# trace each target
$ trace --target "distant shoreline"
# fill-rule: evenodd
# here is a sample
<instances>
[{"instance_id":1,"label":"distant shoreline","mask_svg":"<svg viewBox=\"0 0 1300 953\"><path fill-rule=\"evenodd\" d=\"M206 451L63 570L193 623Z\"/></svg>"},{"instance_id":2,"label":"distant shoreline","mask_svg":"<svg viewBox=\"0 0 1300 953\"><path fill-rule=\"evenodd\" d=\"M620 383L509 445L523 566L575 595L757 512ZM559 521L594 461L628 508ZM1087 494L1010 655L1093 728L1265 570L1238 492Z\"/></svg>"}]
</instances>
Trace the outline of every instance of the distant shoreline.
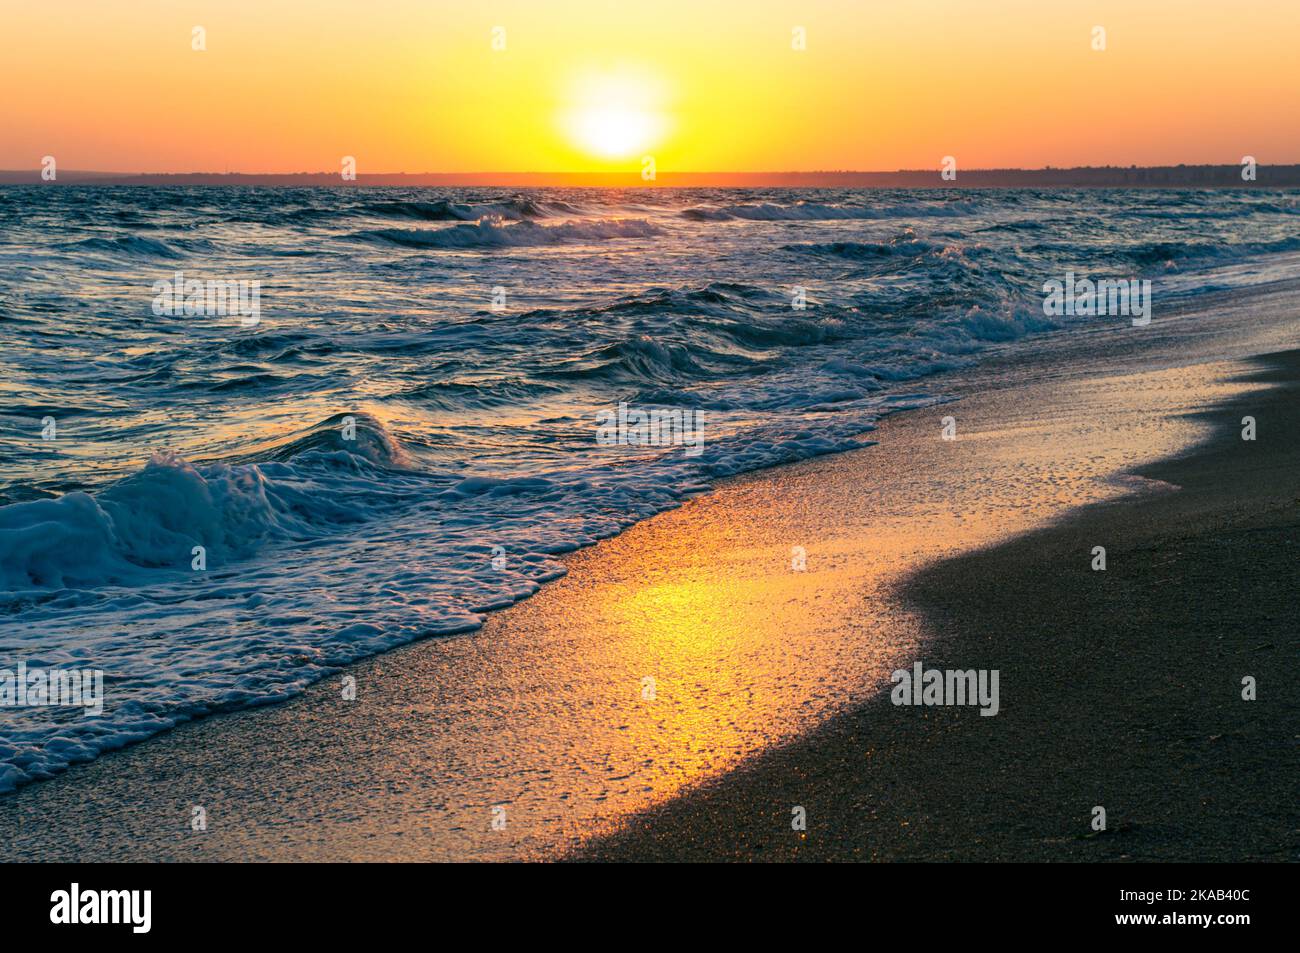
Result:
<instances>
[{"instance_id":1,"label":"distant shoreline","mask_svg":"<svg viewBox=\"0 0 1300 953\"><path fill-rule=\"evenodd\" d=\"M43 181L40 169L0 171L0 185L84 186L89 185L286 187L504 187L527 188L558 187L585 188L883 188L944 189L999 188L1222 188L1263 189L1300 187L1300 165L1258 165L1255 179L1243 182L1241 165L1201 165L962 170L959 166L954 180L942 179L939 170L770 172L660 172L653 181L644 181L638 171L591 173L496 172L358 174L354 180L343 181L338 172L269 174L255 173L132 173L59 170L55 181Z\"/></svg>"}]
</instances>

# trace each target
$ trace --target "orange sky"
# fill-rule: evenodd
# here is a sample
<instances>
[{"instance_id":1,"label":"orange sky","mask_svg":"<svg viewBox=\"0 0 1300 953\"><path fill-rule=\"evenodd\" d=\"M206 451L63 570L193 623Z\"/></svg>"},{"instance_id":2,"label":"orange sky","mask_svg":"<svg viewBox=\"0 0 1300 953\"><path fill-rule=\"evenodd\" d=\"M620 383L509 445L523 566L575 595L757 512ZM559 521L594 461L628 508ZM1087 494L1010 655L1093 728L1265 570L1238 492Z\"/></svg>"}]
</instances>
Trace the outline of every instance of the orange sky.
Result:
<instances>
[{"instance_id":1,"label":"orange sky","mask_svg":"<svg viewBox=\"0 0 1300 953\"><path fill-rule=\"evenodd\" d=\"M949 154L961 168L1105 164L1237 163L1248 153L1263 163L1300 163L1300 74L1294 47L1300 35L1300 1L1020 0L745 0L658 0L649 4L608 0L313 0L60 0L56 7L8 2L0 20L0 169L32 169L52 154L62 169L158 172L201 171L285 172L338 170L343 156L355 156L358 172L523 171L636 171L649 155L660 172L934 168ZM1105 27L1106 50L1093 50L1093 26ZM206 50L191 49L195 26L203 27ZM792 49L796 26L806 33L806 49Z\"/></svg>"}]
</instances>

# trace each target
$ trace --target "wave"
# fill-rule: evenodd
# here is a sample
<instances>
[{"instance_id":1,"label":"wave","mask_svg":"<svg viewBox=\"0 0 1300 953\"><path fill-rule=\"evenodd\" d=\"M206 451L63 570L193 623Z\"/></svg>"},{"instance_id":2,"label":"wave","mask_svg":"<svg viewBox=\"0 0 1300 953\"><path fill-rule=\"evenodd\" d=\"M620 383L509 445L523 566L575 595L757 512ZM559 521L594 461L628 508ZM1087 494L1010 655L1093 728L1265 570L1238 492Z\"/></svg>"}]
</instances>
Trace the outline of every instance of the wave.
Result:
<instances>
[{"instance_id":1,"label":"wave","mask_svg":"<svg viewBox=\"0 0 1300 953\"><path fill-rule=\"evenodd\" d=\"M762 203L715 206L701 206L684 209L681 213L683 217L697 221L726 221L730 220L769 221L866 220L941 217L953 217L972 214L979 209L972 203L936 205L918 203L888 206L831 205L815 203L799 203L792 205Z\"/></svg>"},{"instance_id":2,"label":"wave","mask_svg":"<svg viewBox=\"0 0 1300 953\"><path fill-rule=\"evenodd\" d=\"M856 266L853 276L886 275L896 278L907 276L918 283L914 293L930 289L944 297L976 294L970 304L983 299L971 281L984 281L990 290L1006 283L1003 274L996 270L987 273L982 266L986 249L974 242L956 243L932 241L919 238L910 231L883 242L845 241L788 244L781 246L783 251L850 263ZM929 302L929 294L920 296Z\"/></svg>"},{"instance_id":3,"label":"wave","mask_svg":"<svg viewBox=\"0 0 1300 953\"><path fill-rule=\"evenodd\" d=\"M552 319L565 320L587 315L658 315L668 313L696 313L703 312L718 314L737 310L748 311L753 308L774 306L785 300L769 290L751 284L719 281L700 286L652 287L634 295L622 296L601 307L581 310L542 310L531 312L527 316L547 316Z\"/></svg>"},{"instance_id":4,"label":"wave","mask_svg":"<svg viewBox=\"0 0 1300 953\"><path fill-rule=\"evenodd\" d=\"M1029 220L1019 220L997 223L979 228L977 232L1035 232L1047 230L1051 227L1045 222Z\"/></svg>"},{"instance_id":5,"label":"wave","mask_svg":"<svg viewBox=\"0 0 1300 953\"><path fill-rule=\"evenodd\" d=\"M1112 210L1109 214L1119 218L1136 218L1172 221L1197 220L1221 220L1245 218L1262 214L1289 215L1300 214L1300 204L1284 201L1267 201L1252 199L1233 201L1221 208L1188 209L1185 202L1178 204L1165 203L1141 205L1134 207Z\"/></svg>"},{"instance_id":6,"label":"wave","mask_svg":"<svg viewBox=\"0 0 1300 953\"><path fill-rule=\"evenodd\" d=\"M698 382L723 373L741 363L752 363L742 357L711 350L701 344L690 345L658 341L644 334L600 346L540 373L548 379L558 379L631 383Z\"/></svg>"},{"instance_id":7,"label":"wave","mask_svg":"<svg viewBox=\"0 0 1300 953\"><path fill-rule=\"evenodd\" d=\"M782 249L798 253L847 259L857 261L876 261L884 259L921 258L945 253L948 247L917 238L914 234L910 233L882 242L840 241L824 243L799 243L783 245Z\"/></svg>"},{"instance_id":8,"label":"wave","mask_svg":"<svg viewBox=\"0 0 1300 953\"><path fill-rule=\"evenodd\" d=\"M1143 242L1114 249L1123 259L1140 266L1160 266L1174 269L1181 265L1210 262L1227 263L1263 256L1300 250L1300 236L1290 236L1272 241L1228 243L1194 242Z\"/></svg>"},{"instance_id":9,"label":"wave","mask_svg":"<svg viewBox=\"0 0 1300 953\"><path fill-rule=\"evenodd\" d=\"M354 204L318 203L295 205L238 208L227 214L219 215L215 221L228 224L255 223L274 225L329 225L348 218L383 218L435 222L474 222L485 219L518 221L590 214L588 210L578 205L552 198L544 200L520 195L499 201L477 202L456 201L452 199L427 199L399 198L361 201ZM195 221L183 226L179 224L170 227L195 227Z\"/></svg>"},{"instance_id":10,"label":"wave","mask_svg":"<svg viewBox=\"0 0 1300 953\"><path fill-rule=\"evenodd\" d=\"M771 289L739 282L712 282L702 285L650 288L638 294L621 296L601 307L577 309L539 309L522 314L517 321L559 328L652 325L660 329L655 340L643 334L617 344L601 343L599 348L627 349L636 365L648 357L658 368L681 369L683 361L668 359L666 336L703 358L712 352L711 366L732 359L744 360L765 349L829 343L841 333L834 318L821 311L792 312L787 296ZM573 364L571 360L563 362L563 373ZM618 360L628 355L620 353L613 356Z\"/></svg>"},{"instance_id":11,"label":"wave","mask_svg":"<svg viewBox=\"0 0 1300 953\"><path fill-rule=\"evenodd\" d=\"M375 472L407 465L411 458L374 418L356 414L355 437L345 440L343 414L253 454L264 462L222 462L198 466L170 453L155 454L143 469L94 494L78 491L58 497L0 506L0 593L10 595L36 590L82 589L109 585L146 584L153 570L179 570L191 565L194 547L204 547L206 559L215 566L250 557L269 542L308 539L364 518L357 508L319 493L332 474L374 473L379 483L385 475ZM370 492L371 509L388 494Z\"/></svg>"},{"instance_id":12,"label":"wave","mask_svg":"<svg viewBox=\"0 0 1300 953\"><path fill-rule=\"evenodd\" d=\"M382 216L430 221L451 221L474 222L484 219L498 219L515 221L548 218L560 215L578 215L584 213L578 207L558 200L540 201L524 197L516 197L506 201L475 204L439 200L430 202L409 200L366 203L355 210Z\"/></svg>"},{"instance_id":13,"label":"wave","mask_svg":"<svg viewBox=\"0 0 1300 953\"><path fill-rule=\"evenodd\" d=\"M573 222L545 226L528 220L509 224L487 218L474 224L464 224L436 230L377 229L358 232L349 236L355 240L384 243L408 248L448 250L543 246L623 239L657 237L663 231L647 221L638 219Z\"/></svg>"},{"instance_id":14,"label":"wave","mask_svg":"<svg viewBox=\"0 0 1300 953\"><path fill-rule=\"evenodd\" d=\"M60 247L69 252L101 252L117 256L180 259L190 254L208 252L215 248L211 242L203 239L172 239L167 241L136 235L122 235L111 237L95 237L65 244Z\"/></svg>"},{"instance_id":15,"label":"wave","mask_svg":"<svg viewBox=\"0 0 1300 953\"><path fill-rule=\"evenodd\" d=\"M449 411L471 409L486 409L523 406L546 395L560 393L562 389L538 382L516 379L497 379L488 381L443 380L416 385L391 395L389 399L407 401L429 408Z\"/></svg>"}]
</instances>

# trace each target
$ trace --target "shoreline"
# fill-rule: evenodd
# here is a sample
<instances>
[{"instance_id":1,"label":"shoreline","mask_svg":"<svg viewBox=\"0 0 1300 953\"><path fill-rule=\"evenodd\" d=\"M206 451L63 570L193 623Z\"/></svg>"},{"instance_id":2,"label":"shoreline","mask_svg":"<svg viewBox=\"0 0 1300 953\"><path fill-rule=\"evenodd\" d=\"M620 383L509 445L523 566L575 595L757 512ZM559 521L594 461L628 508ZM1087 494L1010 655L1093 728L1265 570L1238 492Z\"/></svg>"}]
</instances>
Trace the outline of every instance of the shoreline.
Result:
<instances>
[{"instance_id":1,"label":"shoreline","mask_svg":"<svg viewBox=\"0 0 1300 953\"><path fill-rule=\"evenodd\" d=\"M1300 542L1300 446L1293 436L1300 421L1300 350L1262 356L1247 390L1205 411L1213 432L1193 448L1136 470L1136 476L1178 488L1092 504L1028 535L925 567L905 584L905 596L941 635L924 656L926 667L1001 667L1002 711L986 720L972 707L894 707L885 695L681 798L631 818L615 834L573 853L577 860L1042 861L1299 861L1300 779L1291 768L1300 736L1300 703L1295 696L1294 561ZM1270 432L1250 443L1240 437L1243 414ZM1092 543L1107 543L1106 572L1089 567ZM807 833L791 831L790 804L806 811ZM1245 701L1242 678L1256 679L1257 698ZM1096 807L1107 810L1106 829L1093 829Z\"/></svg>"},{"instance_id":2,"label":"shoreline","mask_svg":"<svg viewBox=\"0 0 1300 953\"><path fill-rule=\"evenodd\" d=\"M876 432L899 442L743 475L720 483L716 491L565 559L572 572L469 636L419 641L348 667L362 685L382 686L384 697L351 709L338 703L332 678L284 704L193 722L0 799L0 828L9 856L50 858L51 839L70 856L93 852L110 859L432 859L542 856L602 832L632 811L687 791L687 802L699 798L697 786L798 737L835 713L869 703L895 660L930 635L906 607L889 604L895 573L910 560L927 564L1032 528L1084 503L1122 492L1098 487L1132 446L1094 460L1079 477L1029 504L1016 499L999 472L1001 508L978 528L933 508L933 498L919 492L882 525L859 501L869 480L880 507L919 471L912 452L937 453L931 410L885 417ZM1109 360L1073 361L1095 343L1094 335L1055 336L1036 345L1039 355L1061 352L1035 365L1018 352L1000 358L1006 378L982 365L949 378L966 399L946 406L964 422L1003 397L1079 384L1104 363L1109 374L1152 373L1152 364L1184 367L1196 358L1166 345L1189 330L1157 323L1139 339L1112 330ZM749 651L757 674L737 668L672 704L669 716L640 711L635 701L645 672L665 662L665 647L641 642L678 637L654 618L676 609L679 624L729 627L749 619L769 627L753 635L726 632L732 643L705 647L721 659ZM1284 322L1253 330L1256 343L1244 342L1239 328L1214 326L1212 314L1196 331L1201 360L1295 339ZM670 689L708 670L708 654L687 643L672 646ZM816 572L798 578L771 566L810 533L833 536L808 547ZM523 834L494 835L484 820L495 799L521 805ZM877 618L890 637L873 641L845 602L866 592L883 605ZM1255 296L1229 294L1224 303L1197 302L1198 309L1240 311L1255 300L1294 301L1289 292L1270 290ZM203 839L188 836L189 805L224 801ZM625 656L591 662L584 652L601 649L613 625L629 632ZM479 671L478 693L443 697L439 680ZM893 532L895 565L879 552L864 562L858 545L866 538L879 551L881 526ZM1185 446L1187 434L1163 434L1143 432L1140 449ZM477 721L476 735L498 730L504 740L456 736L460 716ZM569 802L527 830L527 811L558 800ZM829 530L855 507L860 527L839 537ZM594 669L575 695L553 681ZM932 490L952 478L936 455ZM826 663L825 653L847 649L853 663ZM694 600L684 608L657 596L677 591ZM617 763L599 765L601 744L619 752ZM736 596L736 580L756 574L752 590ZM774 646L798 632L808 645ZM787 702L805 705L817 698L807 712L786 712ZM987 489L967 486L974 501ZM607 706L582 724L592 706Z\"/></svg>"}]
</instances>

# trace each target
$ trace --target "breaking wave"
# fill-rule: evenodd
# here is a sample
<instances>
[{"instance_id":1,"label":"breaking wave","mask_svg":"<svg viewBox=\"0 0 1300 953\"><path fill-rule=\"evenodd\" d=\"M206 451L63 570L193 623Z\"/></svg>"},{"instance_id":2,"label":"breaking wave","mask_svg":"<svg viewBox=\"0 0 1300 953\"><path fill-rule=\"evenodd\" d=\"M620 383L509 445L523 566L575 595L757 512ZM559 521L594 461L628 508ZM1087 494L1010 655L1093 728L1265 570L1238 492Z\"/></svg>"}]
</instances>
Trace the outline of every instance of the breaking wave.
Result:
<instances>
[{"instance_id":1,"label":"breaking wave","mask_svg":"<svg viewBox=\"0 0 1300 953\"><path fill-rule=\"evenodd\" d=\"M618 239L655 237L662 234L662 230L645 220L612 220L544 225L529 221L506 223L499 220L485 219L474 224L463 224L437 230L401 229L382 229L357 232L351 237L363 241L375 241L407 248L450 250L512 247L531 247L603 241Z\"/></svg>"}]
</instances>

